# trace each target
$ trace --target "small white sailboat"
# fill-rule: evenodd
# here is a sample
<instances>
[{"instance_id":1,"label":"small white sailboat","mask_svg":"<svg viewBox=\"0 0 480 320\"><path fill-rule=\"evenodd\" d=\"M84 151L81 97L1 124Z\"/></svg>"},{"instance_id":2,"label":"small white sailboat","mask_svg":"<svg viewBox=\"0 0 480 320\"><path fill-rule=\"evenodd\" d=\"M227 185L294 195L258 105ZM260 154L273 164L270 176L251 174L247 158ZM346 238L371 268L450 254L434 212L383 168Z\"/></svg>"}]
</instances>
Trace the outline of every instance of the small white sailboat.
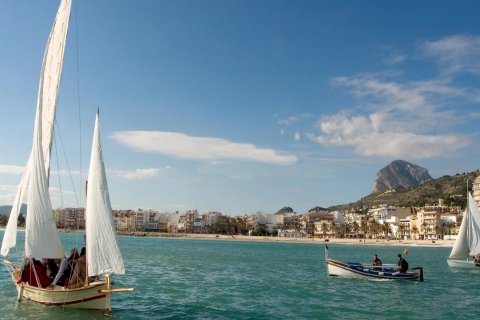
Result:
<instances>
[{"instance_id":1,"label":"small white sailboat","mask_svg":"<svg viewBox=\"0 0 480 320\"><path fill-rule=\"evenodd\" d=\"M480 255L480 212L470 192L468 192L467 206L465 210L464 215L457 238L450 254L447 260L449 267L457 268L476 269L480 269L480 264L475 262L475 256Z\"/></svg>"},{"instance_id":2,"label":"small white sailboat","mask_svg":"<svg viewBox=\"0 0 480 320\"><path fill-rule=\"evenodd\" d=\"M61 0L53 28L49 37L42 65L33 138L32 150L13 205L2 243L1 254L5 258L16 244L17 221L24 194L28 195L28 206L26 219L24 259L60 259L64 257L64 252L55 223L49 192L50 155L53 136L53 127L65 45L71 6L71 0ZM117 243L103 159L99 127L99 116L97 112L88 179L85 232L87 277L81 287L71 288L60 286L43 286L35 273L37 287L22 279L22 263L16 263L4 260L17 291L19 300L25 299L37 302L45 305L92 309L111 310L111 293L132 291L132 288L112 288L110 282L110 274L125 274L124 263Z\"/></svg>"}]
</instances>

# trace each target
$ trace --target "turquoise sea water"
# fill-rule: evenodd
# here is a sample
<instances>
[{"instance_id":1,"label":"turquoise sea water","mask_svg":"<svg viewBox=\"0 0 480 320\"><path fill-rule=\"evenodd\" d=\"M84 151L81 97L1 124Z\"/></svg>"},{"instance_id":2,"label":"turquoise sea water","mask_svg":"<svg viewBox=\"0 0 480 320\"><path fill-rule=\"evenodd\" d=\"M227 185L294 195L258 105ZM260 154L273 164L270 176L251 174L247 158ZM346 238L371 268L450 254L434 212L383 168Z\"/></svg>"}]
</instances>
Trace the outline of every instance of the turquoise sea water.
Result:
<instances>
[{"instance_id":1,"label":"turquoise sea water","mask_svg":"<svg viewBox=\"0 0 480 320\"><path fill-rule=\"evenodd\" d=\"M122 236L119 241L126 265L127 275L113 277L117 286L135 287L134 293L117 293L112 300L113 310L110 317L114 319L452 319L476 318L478 313L478 296L480 292L480 272L455 271L448 268L446 260L451 248L408 247L410 253L406 256L411 268L419 264L425 267L425 282L380 282L326 277L324 261L324 246L317 244L255 242L166 238L144 238ZM30 302L16 302L16 291L11 283L6 269L2 268L0 275L0 319L105 319L103 312L46 307ZM405 246L389 247L358 245L329 245L330 256L349 261L369 262L373 253L377 253L384 263L394 263L396 254L402 252ZM83 240L71 232L62 236L67 248Z\"/></svg>"}]
</instances>

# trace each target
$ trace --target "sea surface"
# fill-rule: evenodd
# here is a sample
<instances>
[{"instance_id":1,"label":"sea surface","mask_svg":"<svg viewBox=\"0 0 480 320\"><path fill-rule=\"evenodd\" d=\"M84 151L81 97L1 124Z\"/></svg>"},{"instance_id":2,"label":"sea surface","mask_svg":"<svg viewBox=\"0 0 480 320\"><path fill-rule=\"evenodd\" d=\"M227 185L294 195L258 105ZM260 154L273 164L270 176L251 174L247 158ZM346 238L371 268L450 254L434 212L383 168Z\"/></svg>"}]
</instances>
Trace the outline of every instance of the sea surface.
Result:
<instances>
[{"instance_id":1,"label":"sea surface","mask_svg":"<svg viewBox=\"0 0 480 320\"><path fill-rule=\"evenodd\" d=\"M355 280L327 277L324 262L324 246L320 244L283 243L167 238L151 238L119 236L119 242L126 266L127 275L112 277L117 287L135 287L134 293L117 293L112 298L113 311L109 316L98 311L66 309L59 307L47 307L27 301L16 302L17 293L4 266L0 272L0 319L226 319L471 319L478 318L480 287L480 272L457 271L448 268L446 260L451 248L414 246L329 245L330 256L344 260L368 263L375 252L385 263L395 263L397 254L406 248L410 251L406 256L411 268L418 265L424 266L425 282L406 282ZM67 251L73 246L82 247L83 234L69 233L61 235Z\"/></svg>"}]
</instances>

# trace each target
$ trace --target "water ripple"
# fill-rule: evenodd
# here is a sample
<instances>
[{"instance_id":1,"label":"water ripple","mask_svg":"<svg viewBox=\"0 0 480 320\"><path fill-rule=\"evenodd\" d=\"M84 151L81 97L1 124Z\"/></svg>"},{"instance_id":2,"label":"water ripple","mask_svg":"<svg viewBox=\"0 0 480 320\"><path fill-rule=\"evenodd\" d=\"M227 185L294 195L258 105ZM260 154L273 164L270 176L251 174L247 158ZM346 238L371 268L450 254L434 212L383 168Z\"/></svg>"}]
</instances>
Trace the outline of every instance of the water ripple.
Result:
<instances>
[{"instance_id":1,"label":"water ripple","mask_svg":"<svg viewBox=\"0 0 480 320\"><path fill-rule=\"evenodd\" d=\"M115 294L112 302L114 309L110 318L118 319L345 319L447 319L476 317L478 307L476 298L480 281L479 273L452 270L445 264L450 248L434 248L412 247L407 257L410 266L421 265L425 267L425 282L407 282L350 280L337 278L328 278L325 273L323 246L316 244L272 243L189 239L119 237L119 242L125 259L127 276L114 276L113 280L118 287L135 287L135 292ZM15 291L5 270L0 278L0 306L2 310L1 319L104 319L102 312L49 308L27 302L17 303ZM396 254L403 251L403 247L386 247L330 245L330 254L338 259L363 262L368 262L374 253L379 254L384 263L394 263Z\"/></svg>"}]
</instances>

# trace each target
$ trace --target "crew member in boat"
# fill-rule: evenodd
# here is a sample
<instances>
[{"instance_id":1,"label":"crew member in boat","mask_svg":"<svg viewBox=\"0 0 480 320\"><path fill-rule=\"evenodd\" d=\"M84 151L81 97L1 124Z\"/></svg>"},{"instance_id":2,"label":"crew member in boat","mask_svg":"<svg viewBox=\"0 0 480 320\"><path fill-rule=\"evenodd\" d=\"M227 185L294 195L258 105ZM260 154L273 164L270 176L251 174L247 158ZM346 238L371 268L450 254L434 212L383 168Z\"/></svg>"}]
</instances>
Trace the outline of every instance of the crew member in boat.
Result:
<instances>
[{"instance_id":1,"label":"crew member in boat","mask_svg":"<svg viewBox=\"0 0 480 320\"><path fill-rule=\"evenodd\" d=\"M24 268L20 277L16 283L27 283L31 286L44 288L49 285L49 279L43 266L41 262L33 258L29 259L27 258L25 262Z\"/></svg>"},{"instance_id":2,"label":"crew member in boat","mask_svg":"<svg viewBox=\"0 0 480 320\"><path fill-rule=\"evenodd\" d=\"M79 258L75 260L75 265L73 273L69 282L69 288L78 288L84 286L87 275L86 264L86 249L84 246L81 250Z\"/></svg>"},{"instance_id":3,"label":"crew member in boat","mask_svg":"<svg viewBox=\"0 0 480 320\"><path fill-rule=\"evenodd\" d=\"M398 259L397 266L397 271L402 273L406 273L408 269L408 262L403 258L401 254L399 254L397 255Z\"/></svg>"},{"instance_id":4,"label":"crew member in boat","mask_svg":"<svg viewBox=\"0 0 480 320\"><path fill-rule=\"evenodd\" d=\"M59 267L56 261L54 260L58 260L58 264L62 260L58 259L45 259L47 258L43 259L43 264L46 270L46 273L48 277L50 280L49 282L51 283L55 278L58 272L59 268Z\"/></svg>"},{"instance_id":5,"label":"crew member in boat","mask_svg":"<svg viewBox=\"0 0 480 320\"><path fill-rule=\"evenodd\" d=\"M480 253L478 253L473 257L474 259L474 263L476 264L480 264Z\"/></svg>"},{"instance_id":6,"label":"crew member in boat","mask_svg":"<svg viewBox=\"0 0 480 320\"><path fill-rule=\"evenodd\" d=\"M381 270L382 268L378 266L382 266L382 261L379 259L377 254L375 254L373 255L372 266L376 266L377 267L372 269L377 270Z\"/></svg>"},{"instance_id":7,"label":"crew member in boat","mask_svg":"<svg viewBox=\"0 0 480 320\"><path fill-rule=\"evenodd\" d=\"M55 278L49 287L53 287L58 284L59 285L67 287L71 274L74 269L75 265L75 260L79 257L78 252L76 248L71 249L71 254L68 259L65 257L61 260L59 269L57 274Z\"/></svg>"}]
</instances>

